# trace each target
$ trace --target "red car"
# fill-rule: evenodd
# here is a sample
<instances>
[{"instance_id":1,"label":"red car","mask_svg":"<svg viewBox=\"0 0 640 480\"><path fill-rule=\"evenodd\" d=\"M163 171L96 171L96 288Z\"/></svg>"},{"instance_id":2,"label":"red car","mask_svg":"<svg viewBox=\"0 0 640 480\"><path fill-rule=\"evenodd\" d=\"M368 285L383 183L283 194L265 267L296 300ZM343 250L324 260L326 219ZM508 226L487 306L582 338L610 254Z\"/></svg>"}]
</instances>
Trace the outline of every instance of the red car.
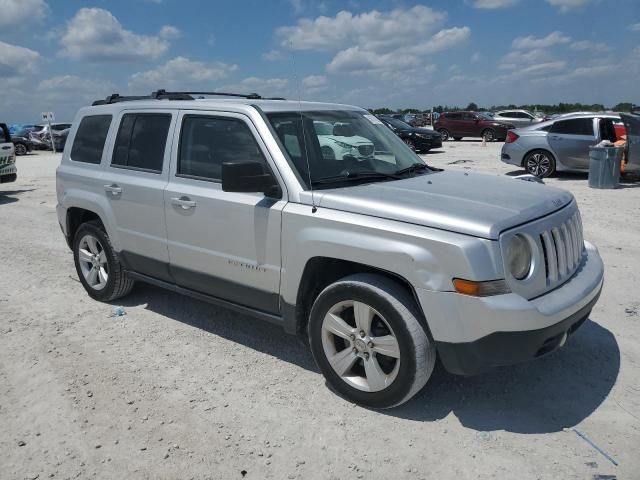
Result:
<instances>
[{"instance_id":1,"label":"red car","mask_svg":"<svg viewBox=\"0 0 640 480\"><path fill-rule=\"evenodd\" d=\"M434 129L440 133L443 141L450 139L459 140L465 137L475 137L484 138L488 141L498 140L503 141L507 138L507 130L515 128L513 125L495 121L490 114L482 112L468 112L446 112L441 114L434 124Z\"/></svg>"}]
</instances>

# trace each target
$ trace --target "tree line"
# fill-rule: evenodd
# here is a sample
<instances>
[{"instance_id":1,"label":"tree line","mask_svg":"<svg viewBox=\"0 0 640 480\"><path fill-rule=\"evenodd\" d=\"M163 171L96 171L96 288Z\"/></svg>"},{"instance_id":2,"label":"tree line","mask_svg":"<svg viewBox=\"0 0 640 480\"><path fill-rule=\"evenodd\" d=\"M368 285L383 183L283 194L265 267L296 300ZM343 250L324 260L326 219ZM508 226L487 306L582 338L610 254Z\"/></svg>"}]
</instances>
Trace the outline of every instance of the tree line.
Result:
<instances>
[{"instance_id":1,"label":"tree line","mask_svg":"<svg viewBox=\"0 0 640 480\"><path fill-rule=\"evenodd\" d=\"M548 114L557 113L568 113L582 111L601 111L610 110L618 112L630 112L634 104L627 102L622 102L608 108L601 104L564 103L552 104L494 105L489 107L480 107L475 103L471 102L465 108L457 106L442 105L434 106L433 110L438 113L460 111L494 111L520 109ZM384 106L383 108L369 109L372 114L378 114L417 113L422 113L424 110L413 108L409 108L393 110Z\"/></svg>"}]
</instances>

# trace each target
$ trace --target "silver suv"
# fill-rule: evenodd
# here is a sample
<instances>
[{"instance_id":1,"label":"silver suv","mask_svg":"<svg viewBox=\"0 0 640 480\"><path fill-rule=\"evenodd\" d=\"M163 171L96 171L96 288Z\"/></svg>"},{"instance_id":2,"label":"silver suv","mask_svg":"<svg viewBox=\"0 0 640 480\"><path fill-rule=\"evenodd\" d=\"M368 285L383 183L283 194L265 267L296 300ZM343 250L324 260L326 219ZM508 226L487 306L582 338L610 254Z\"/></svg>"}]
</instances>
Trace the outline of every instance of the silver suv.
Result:
<instances>
[{"instance_id":1,"label":"silver suv","mask_svg":"<svg viewBox=\"0 0 640 480\"><path fill-rule=\"evenodd\" d=\"M73 254L78 275L90 297L107 302L127 294L138 280L209 301L281 325L287 333L307 336L316 363L333 389L353 402L383 409L406 402L427 383L438 356L450 373L469 374L538 357L560 347L590 314L603 285L603 264L596 248L583 240L581 218L572 194L539 184L473 173L451 172L430 168L378 119L360 108L344 105L263 99L256 95L231 99L193 98L193 94L158 92L147 98L112 96L78 112L56 175L59 223ZM324 148L327 124L335 126L343 149L339 155ZM374 145L371 149L358 148L362 143Z\"/></svg>"}]
</instances>

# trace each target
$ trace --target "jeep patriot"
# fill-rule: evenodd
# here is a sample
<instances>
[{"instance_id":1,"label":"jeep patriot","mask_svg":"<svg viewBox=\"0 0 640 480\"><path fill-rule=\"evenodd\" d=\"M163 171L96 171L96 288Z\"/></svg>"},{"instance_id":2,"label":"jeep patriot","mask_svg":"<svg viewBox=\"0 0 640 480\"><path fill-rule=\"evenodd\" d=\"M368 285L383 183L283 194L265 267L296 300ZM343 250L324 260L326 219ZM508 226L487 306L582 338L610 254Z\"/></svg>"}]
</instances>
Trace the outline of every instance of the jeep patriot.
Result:
<instances>
[{"instance_id":1,"label":"jeep patriot","mask_svg":"<svg viewBox=\"0 0 640 480\"><path fill-rule=\"evenodd\" d=\"M580 213L572 193L540 184L475 173L451 172L431 168L378 119L357 106L265 99L257 95L222 97L161 90L145 98L113 95L77 112L57 173L57 210L60 226L73 253L76 271L89 296L106 303L128 294L136 281L147 282L281 325L286 332L307 337L314 360L334 390L351 401L374 408L387 408L406 402L428 382L438 356L448 371L466 375L539 357L564 345L568 337L587 319L603 287L603 264L596 248L584 240Z\"/></svg>"}]
</instances>

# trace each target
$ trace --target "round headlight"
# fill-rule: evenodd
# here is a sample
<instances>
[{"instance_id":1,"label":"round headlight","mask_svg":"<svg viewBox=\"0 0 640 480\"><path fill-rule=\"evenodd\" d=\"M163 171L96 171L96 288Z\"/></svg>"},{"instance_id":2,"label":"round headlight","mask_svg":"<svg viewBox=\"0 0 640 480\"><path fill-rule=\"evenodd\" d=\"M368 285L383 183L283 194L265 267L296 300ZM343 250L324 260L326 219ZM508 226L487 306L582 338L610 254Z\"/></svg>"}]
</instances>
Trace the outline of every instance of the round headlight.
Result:
<instances>
[{"instance_id":1,"label":"round headlight","mask_svg":"<svg viewBox=\"0 0 640 480\"><path fill-rule=\"evenodd\" d=\"M530 272L532 263L532 252L530 244L524 236L518 234L511 238L507 254L507 265L512 276L518 280L522 280L528 276Z\"/></svg>"}]
</instances>

